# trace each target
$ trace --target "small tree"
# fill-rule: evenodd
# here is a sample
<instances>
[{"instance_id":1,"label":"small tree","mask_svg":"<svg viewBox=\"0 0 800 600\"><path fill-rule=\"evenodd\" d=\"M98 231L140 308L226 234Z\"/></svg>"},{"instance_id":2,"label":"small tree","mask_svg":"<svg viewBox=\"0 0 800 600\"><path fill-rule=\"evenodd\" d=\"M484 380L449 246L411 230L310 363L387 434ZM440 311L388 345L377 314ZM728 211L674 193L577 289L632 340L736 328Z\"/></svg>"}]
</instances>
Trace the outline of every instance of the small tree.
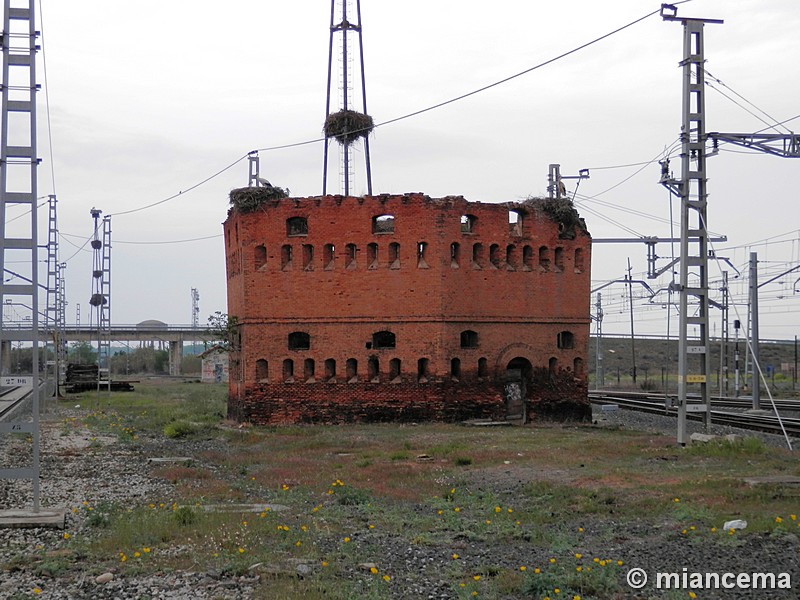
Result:
<instances>
[{"instance_id":1,"label":"small tree","mask_svg":"<svg viewBox=\"0 0 800 600\"><path fill-rule=\"evenodd\" d=\"M239 327L237 317L218 311L208 317L208 322L207 333L211 336L215 343L222 347L225 351L230 351L238 349L239 343Z\"/></svg>"},{"instance_id":2,"label":"small tree","mask_svg":"<svg viewBox=\"0 0 800 600\"><path fill-rule=\"evenodd\" d=\"M68 354L68 361L72 363L83 364L95 364L97 361L97 353L89 342L83 341L81 342L74 342L69 349Z\"/></svg>"}]
</instances>

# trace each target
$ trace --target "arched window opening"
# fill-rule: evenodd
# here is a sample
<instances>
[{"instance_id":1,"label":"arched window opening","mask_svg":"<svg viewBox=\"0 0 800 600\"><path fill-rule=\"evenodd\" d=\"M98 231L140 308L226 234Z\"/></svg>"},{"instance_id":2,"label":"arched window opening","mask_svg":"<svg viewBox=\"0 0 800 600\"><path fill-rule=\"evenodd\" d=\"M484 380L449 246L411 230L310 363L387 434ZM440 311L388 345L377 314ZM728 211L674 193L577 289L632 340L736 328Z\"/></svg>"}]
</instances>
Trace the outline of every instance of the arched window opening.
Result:
<instances>
[{"instance_id":1,"label":"arched window opening","mask_svg":"<svg viewBox=\"0 0 800 600\"><path fill-rule=\"evenodd\" d=\"M287 236L303 236L308 234L308 226L307 219L303 217L292 217L286 220Z\"/></svg>"},{"instance_id":2,"label":"arched window opening","mask_svg":"<svg viewBox=\"0 0 800 600\"><path fill-rule=\"evenodd\" d=\"M489 376L488 361L486 357L481 357L478 362L478 377L485 378Z\"/></svg>"},{"instance_id":3,"label":"arched window opening","mask_svg":"<svg viewBox=\"0 0 800 600\"><path fill-rule=\"evenodd\" d=\"M461 348L478 348L478 335L476 331L470 330L466 330L461 332L460 337L460 344Z\"/></svg>"},{"instance_id":4,"label":"arched window opening","mask_svg":"<svg viewBox=\"0 0 800 600\"><path fill-rule=\"evenodd\" d=\"M502 259L500 253L500 246L497 244L492 244L490 247L490 262L494 268L500 268L502 264Z\"/></svg>"},{"instance_id":5,"label":"arched window opening","mask_svg":"<svg viewBox=\"0 0 800 600\"><path fill-rule=\"evenodd\" d=\"M284 382L294 382L294 363L292 359L285 359L283 362L282 374L282 378Z\"/></svg>"},{"instance_id":6,"label":"arched window opening","mask_svg":"<svg viewBox=\"0 0 800 600\"><path fill-rule=\"evenodd\" d=\"M368 377L371 382L379 382L380 371L379 358L374 356L369 358L368 363Z\"/></svg>"},{"instance_id":7,"label":"arched window opening","mask_svg":"<svg viewBox=\"0 0 800 600\"><path fill-rule=\"evenodd\" d=\"M550 374L556 374L558 369L558 359L555 357L551 357L549 360L548 367Z\"/></svg>"},{"instance_id":8,"label":"arched window opening","mask_svg":"<svg viewBox=\"0 0 800 600\"><path fill-rule=\"evenodd\" d=\"M425 383L428 381L429 373L429 358L418 358L417 375L417 379L419 383Z\"/></svg>"},{"instance_id":9,"label":"arched window opening","mask_svg":"<svg viewBox=\"0 0 800 600\"><path fill-rule=\"evenodd\" d=\"M474 243L472 250L472 264L473 268L477 269L481 269L483 267L484 259L484 249L482 243Z\"/></svg>"},{"instance_id":10,"label":"arched window opening","mask_svg":"<svg viewBox=\"0 0 800 600\"><path fill-rule=\"evenodd\" d=\"M584 252L582 248L576 248L574 255L574 269L576 273L582 273L585 268L584 259Z\"/></svg>"},{"instance_id":11,"label":"arched window opening","mask_svg":"<svg viewBox=\"0 0 800 600\"><path fill-rule=\"evenodd\" d=\"M564 271L564 247L555 247L554 257L555 269L558 271Z\"/></svg>"},{"instance_id":12,"label":"arched window opening","mask_svg":"<svg viewBox=\"0 0 800 600\"><path fill-rule=\"evenodd\" d=\"M256 370L256 380L260 382L267 381L268 379L268 361L264 359L258 359L255 364Z\"/></svg>"},{"instance_id":13,"label":"arched window opening","mask_svg":"<svg viewBox=\"0 0 800 600\"><path fill-rule=\"evenodd\" d=\"M332 244L327 244L323 246L323 264L325 270L333 270L335 266L335 246Z\"/></svg>"},{"instance_id":14,"label":"arched window opening","mask_svg":"<svg viewBox=\"0 0 800 600\"><path fill-rule=\"evenodd\" d=\"M474 233L477 219L474 215L466 214L461 216L460 222L461 232L464 233Z\"/></svg>"},{"instance_id":15,"label":"arched window opening","mask_svg":"<svg viewBox=\"0 0 800 600\"><path fill-rule=\"evenodd\" d=\"M539 249L539 266L540 270L545 271L549 271L550 267L550 254L549 249L545 246L541 246Z\"/></svg>"},{"instance_id":16,"label":"arched window opening","mask_svg":"<svg viewBox=\"0 0 800 600\"><path fill-rule=\"evenodd\" d=\"M390 382L398 383L402 380L400 378L401 374L401 360L398 358L394 358L390 360L389 367L390 371L389 378Z\"/></svg>"},{"instance_id":17,"label":"arched window opening","mask_svg":"<svg viewBox=\"0 0 800 600\"><path fill-rule=\"evenodd\" d=\"M368 269L373 270L378 268L378 243L370 243L367 247L367 259Z\"/></svg>"},{"instance_id":18,"label":"arched window opening","mask_svg":"<svg viewBox=\"0 0 800 600\"><path fill-rule=\"evenodd\" d=\"M579 378L584 376L584 362L582 358L576 357L573 362L574 367L573 369L575 377Z\"/></svg>"},{"instance_id":19,"label":"arched window opening","mask_svg":"<svg viewBox=\"0 0 800 600\"><path fill-rule=\"evenodd\" d=\"M557 333L557 347L560 349L574 349L574 334L567 330Z\"/></svg>"},{"instance_id":20,"label":"arched window opening","mask_svg":"<svg viewBox=\"0 0 800 600\"><path fill-rule=\"evenodd\" d=\"M381 234L394 233L395 229L395 217L392 215L386 214L373 217L372 224L372 230L374 234Z\"/></svg>"},{"instance_id":21,"label":"arched window opening","mask_svg":"<svg viewBox=\"0 0 800 600\"><path fill-rule=\"evenodd\" d=\"M523 270L528 271L532 270L533 266L533 248L529 245L525 245L523 248Z\"/></svg>"},{"instance_id":22,"label":"arched window opening","mask_svg":"<svg viewBox=\"0 0 800 600\"><path fill-rule=\"evenodd\" d=\"M326 359L324 364L325 370L325 380L330 383L335 382L336 374L336 361L333 359Z\"/></svg>"},{"instance_id":23,"label":"arched window opening","mask_svg":"<svg viewBox=\"0 0 800 600\"><path fill-rule=\"evenodd\" d=\"M426 255L428 246L428 242L418 242L417 247L417 267L424 269L429 268L426 259Z\"/></svg>"},{"instance_id":24,"label":"arched window opening","mask_svg":"<svg viewBox=\"0 0 800 600\"><path fill-rule=\"evenodd\" d=\"M305 332L291 332L288 337L288 349L297 351L310 349L310 335Z\"/></svg>"},{"instance_id":25,"label":"arched window opening","mask_svg":"<svg viewBox=\"0 0 800 600\"><path fill-rule=\"evenodd\" d=\"M309 244L303 244L303 269L307 271L313 270L314 247Z\"/></svg>"},{"instance_id":26,"label":"arched window opening","mask_svg":"<svg viewBox=\"0 0 800 600\"><path fill-rule=\"evenodd\" d=\"M265 267L267 262L267 251L266 246L262 244L263 245L257 245L254 250L254 261L256 269L261 269Z\"/></svg>"},{"instance_id":27,"label":"arched window opening","mask_svg":"<svg viewBox=\"0 0 800 600\"><path fill-rule=\"evenodd\" d=\"M304 361L304 378L307 382L312 383L315 381L315 360L307 357Z\"/></svg>"},{"instance_id":28,"label":"arched window opening","mask_svg":"<svg viewBox=\"0 0 800 600\"><path fill-rule=\"evenodd\" d=\"M509 231L512 236L522 236L523 232L523 216L521 212L517 210L509 210L508 215Z\"/></svg>"},{"instance_id":29,"label":"arched window opening","mask_svg":"<svg viewBox=\"0 0 800 600\"><path fill-rule=\"evenodd\" d=\"M400 269L400 243L394 242L389 245L389 269Z\"/></svg>"},{"instance_id":30,"label":"arched window opening","mask_svg":"<svg viewBox=\"0 0 800 600\"><path fill-rule=\"evenodd\" d=\"M346 360L346 378L349 383L354 383L358 381L358 362L355 358L351 358Z\"/></svg>"},{"instance_id":31,"label":"arched window opening","mask_svg":"<svg viewBox=\"0 0 800 600\"><path fill-rule=\"evenodd\" d=\"M351 270L356 269L357 264L356 260L357 252L357 246L354 244L347 244L345 250L345 268Z\"/></svg>"},{"instance_id":32,"label":"arched window opening","mask_svg":"<svg viewBox=\"0 0 800 600\"><path fill-rule=\"evenodd\" d=\"M293 249L291 245L283 245L281 251L281 270L288 270L292 268L293 256Z\"/></svg>"},{"instance_id":33,"label":"arched window opening","mask_svg":"<svg viewBox=\"0 0 800 600\"><path fill-rule=\"evenodd\" d=\"M379 331L372 334L372 348L377 349L394 349L396 346L396 337L394 333L389 331Z\"/></svg>"},{"instance_id":34,"label":"arched window opening","mask_svg":"<svg viewBox=\"0 0 800 600\"><path fill-rule=\"evenodd\" d=\"M460 245L455 242L450 245L451 268L459 268L460 264Z\"/></svg>"},{"instance_id":35,"label":"arched window opening","mask_svg":"<svg viewBox=\"0 0 800 600\"><path fill-rule=\"evenodd\" d=\"M515 270L518 265L517 247L513 244L507 246L506 251L506 265L509 270Z\"/></svg>"},{"instance_id":36,"label":"arched window opening","mask_svg":"<svg viewBox=\"0 0 800 600\"><path fill-rule=\"evenodd\" d=\"M451 361L451 366L450 373L452 379L456 380L460 379L461 375L461 362L459 358L452 358Z\"/></svg>"}]
</instances>

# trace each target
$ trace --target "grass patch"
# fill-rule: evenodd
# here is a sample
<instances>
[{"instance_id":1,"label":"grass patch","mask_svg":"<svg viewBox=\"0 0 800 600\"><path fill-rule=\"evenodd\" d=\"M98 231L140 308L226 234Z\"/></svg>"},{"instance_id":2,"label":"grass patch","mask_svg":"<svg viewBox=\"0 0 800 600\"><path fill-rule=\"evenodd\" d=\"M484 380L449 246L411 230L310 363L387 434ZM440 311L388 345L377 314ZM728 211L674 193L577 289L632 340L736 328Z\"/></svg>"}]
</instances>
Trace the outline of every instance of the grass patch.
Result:
<instances>
[{"instance_id":1,"label":"grass patch","mask_svg":"<svg viewBox=\"0 0 800 600\"><path fill-rule=\"evenodd\" d=\"M388 424L364 425L218 428L225 413L225 387L200 384L145 384L128 394L83 394L81 413L58 424L62 436L79 434L103 444L92 455L115 451L121 445L132 455L152 449L152 441L192 460L190 464L153 467L149 473L167 486L167 497L147 499L135 505L105 504L78 506L75 530L59 542L66 555L37 556L0 567L31 570L43 577L75 576L78 563L120 569L121 575L205 569L233 576L252 574L252 565L264 566L254 598L381 598L414 597L413 580L422 573L431 573L459 598L521 598L621 598L627 590L618 588L624 571L617 563L575 557L588 546L619 545L620 535L650 531L657 543L700 542L736 549L753 531L776 537L797 534L798 491L783 486L746 486L741 477L798 471L789 454L749 440L678 449L671 438L650 433L561 426L517 427L479 430L435 422L411 427ZM218 513L204 509L206 504L227 503L285 504L287 511ZM713 530L732 517L749 520L748 530L734 534ZM435 560L417 564L413 556L420 547ZM434 460L413 460L421 452Z\"/></svg>"}]
</instances>

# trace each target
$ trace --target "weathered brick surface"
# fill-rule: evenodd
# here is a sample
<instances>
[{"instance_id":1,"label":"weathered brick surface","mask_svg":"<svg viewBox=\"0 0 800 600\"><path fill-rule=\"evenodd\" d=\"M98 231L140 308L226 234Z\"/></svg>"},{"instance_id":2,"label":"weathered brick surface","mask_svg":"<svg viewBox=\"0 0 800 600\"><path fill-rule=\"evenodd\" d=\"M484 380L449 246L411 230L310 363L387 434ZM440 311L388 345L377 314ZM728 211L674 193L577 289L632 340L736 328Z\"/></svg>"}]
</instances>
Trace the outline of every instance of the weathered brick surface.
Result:
<instances>
[{"instance_id":1,"label":"weathered brick surface","mask_svg":"<svg viewBox=\"0 0 800 600\"><path fill-rule=\"evenodd\" d=\"M532 409L544 414L564 400L585 406L589 326L590 236L579 229L572 240L559 235L559 225L527 203L488 204L468 202L460 197L433 199L421 194L353 198L335 196L274 200L248 215L232 210L224 225L228 278L228 311L241 323L241 351L232 355L229 411L232 418L257 422L334 422L351 420L422 419L456 419L471 416L496 416L503 408L503 382L509 362L521 358L558 380L558 402L543 382L527 386ZM380 349L370 346L377 331L394 333L396 347ZM394 232L374 232L373 218L380 215L394 216ZM289 335L295 332L307 333L311 340L308 349L289 349ZM299 217L306 219L302 234L289 235L287 221ZM462 331L477 333L475 347L462 347ZM379 361L377 380L367 374L370 357ZM345 373L349 358L358 362L355 379ZM428 360L423 382L419 383L420 358ZM293 363L293 377L288 383L284 362ZM354 264L347 266L350 245L356 248ZM509 223L509 209L522 221L515 226ZM464 231L462 216L474 223L470 231ZM460 374L452 374L453 359L460 361ZM370 244L377 248L377 259L372 262ZM473 262L474 245L482 246Z\"/></svg>"}]
</instances>

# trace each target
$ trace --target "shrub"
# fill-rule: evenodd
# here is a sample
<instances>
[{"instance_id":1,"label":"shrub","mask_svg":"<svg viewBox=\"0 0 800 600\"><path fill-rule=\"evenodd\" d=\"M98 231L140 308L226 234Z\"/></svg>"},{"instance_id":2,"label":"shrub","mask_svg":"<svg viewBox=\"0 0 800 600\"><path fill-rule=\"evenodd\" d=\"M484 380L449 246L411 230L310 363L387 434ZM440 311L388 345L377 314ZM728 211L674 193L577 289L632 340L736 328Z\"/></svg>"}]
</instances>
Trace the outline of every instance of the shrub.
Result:
<instances>
[{"instance_id":1,"label":"shrub","mask_svg":"<svg viewBox=\"0 0 800 600\"><path fill-rule=\"evenodd\" d=\"M164 426L164 435L170 438L181 438L197 432L197 426L186 421L173 421Z\"/></svg>"}]
</instances>

